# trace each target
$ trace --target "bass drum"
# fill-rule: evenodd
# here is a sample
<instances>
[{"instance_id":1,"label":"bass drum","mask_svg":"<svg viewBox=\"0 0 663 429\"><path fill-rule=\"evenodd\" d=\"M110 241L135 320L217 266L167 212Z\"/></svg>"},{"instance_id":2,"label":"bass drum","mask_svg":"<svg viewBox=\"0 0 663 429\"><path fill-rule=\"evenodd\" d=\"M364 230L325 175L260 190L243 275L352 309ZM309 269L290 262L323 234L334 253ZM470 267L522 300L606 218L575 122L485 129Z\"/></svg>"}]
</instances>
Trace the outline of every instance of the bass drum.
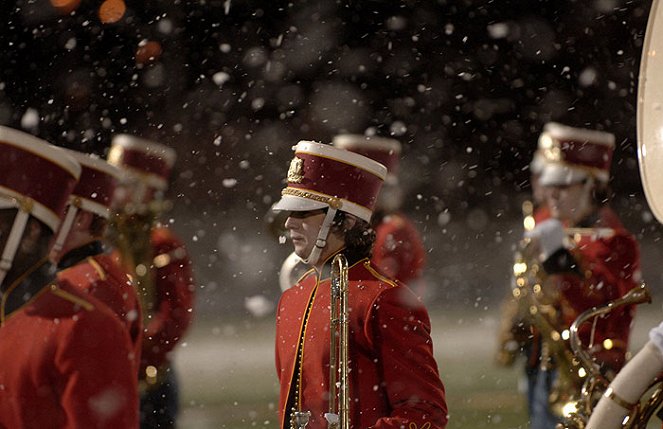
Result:
<instances>
[{"instance_id":1,"label":"bass drum","mask_svg":"<svg viewBox=\"0 0 663 429\"><path fill-rule=\"evenodd\" d=\"M653 0L644 42L639 79L637 115L638 155L642 183L647 200L654 215L663 224L663 136L663 0ZM585 429L645 428L647 422L645 417L633 415L633 405L641 403L641 397L648 389L663 369L663 355L653 343L649 342L617 375L596 406Z\"/></svg>"}]
</instances>

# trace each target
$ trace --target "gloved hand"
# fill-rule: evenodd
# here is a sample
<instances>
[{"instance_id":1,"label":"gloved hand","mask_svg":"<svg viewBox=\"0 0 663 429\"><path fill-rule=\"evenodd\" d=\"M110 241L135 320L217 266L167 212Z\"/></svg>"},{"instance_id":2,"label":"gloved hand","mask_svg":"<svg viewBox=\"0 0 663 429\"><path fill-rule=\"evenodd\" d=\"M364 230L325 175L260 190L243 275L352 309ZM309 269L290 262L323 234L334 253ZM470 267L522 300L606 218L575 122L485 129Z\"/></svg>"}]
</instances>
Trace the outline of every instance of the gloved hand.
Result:
<instances>
[{"instance_id":1,"label":"gloved hand","mask_svg":"<svg viewBox=\"0 0 663 429\"><path fill-rule=\"evenodd\" d=\"M656 327L652 328L649 332L649 337L651 342L656 346L659 351L663 354L663 322Z\"/></svg>"},{"instance_id":2,"label":"gloved hand","mask_svg":"<svg viewBox=\"0 0 663 429\"><path fill-rule=\"evenodd\" d=\"M564 247L565 232L562 223L556 219L548 219L538 224L533 230L525 232L525 237L537 241L541 252L540 259L544 261L558 250Z\"/></svg>"}]
</instances>

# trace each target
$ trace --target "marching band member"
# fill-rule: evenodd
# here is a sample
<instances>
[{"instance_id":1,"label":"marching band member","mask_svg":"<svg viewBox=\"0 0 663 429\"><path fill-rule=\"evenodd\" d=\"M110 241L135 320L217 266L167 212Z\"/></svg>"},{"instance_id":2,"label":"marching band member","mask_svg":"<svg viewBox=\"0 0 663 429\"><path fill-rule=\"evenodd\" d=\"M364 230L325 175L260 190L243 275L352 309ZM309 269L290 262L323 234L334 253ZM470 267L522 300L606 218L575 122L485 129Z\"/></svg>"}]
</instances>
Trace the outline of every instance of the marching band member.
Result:
<instances>
[{"instance_id":1,"label":"marching band member","mask_svg":"<svg viewBox=\"0 0 663 429\"><path fill-rule=\"evenodd\" d=\"M309 416L308 427L315 429L326 427L325 413L329 412L330 294L330 260L340 252L349 260L349 342L347 346L351 364L348 380L351 399L349 417L351 427L383 429L404 427L426 429L447 427L447 411L444 388L433 356L429 317L423 305L410 290L398 281L382 276L369 260L374 237L370 232L369 221L387 169L382 165L358 154L318 143L302 141L296 147L287 177L288 183L274 209L287 211L289 215L285 223L297 255L311 267L298 283L281 294L277 313L276 342L276 367L280 385L279 415L281 428L302 427L300 422L293 426L292 416L299 412Z\"/></svg>"},{"instance_id":2,"label":"marching band member","mask_svg":"<svg viewBox=\"0 0 663 429\"><path fill-rule=\"evenodd\" d=\"M590 308L605 304L619 298L639 283L639 248L635 239L623 226L615 214L607 205L608 195L607 186L614 147L614 136L609 133L577 128L552 123L547 125L543 136L545 163L539 183L546 188L545 195L551 218L540 223L526 235L532 240L531 248L541 263L547 277L542 289L552 292L558 316L556 321L561 331L568 328L580 313ZM634 310L633 306L625 306L596 321L595 329L586 325L581 327L579 334L583 343L604 371L618 371L625 361ZM533 399L533 413L531 423L533 428L554 428L558 418L552 414L549 405L549 395L553 384L559 376L548 362L542 362L543 370L538 372ZM572 234L572 243L567 240L572 227L587 233Z\"/></svg>"},{"instance_id":3,"label":"marching band member","mask_svg":"<svg viewBox=\"0 0 663 429\"><path fill-rule=\"evenodd\" d=\"M138 426L137 397L137 383L130 339L120 320L100 301L57 279L55 269L48 259L51 240L61 221L67 200L81 172L80 165L63 151L25 133L0 126L0 247L2 254L0 265L0 339L0 428L133 428Z\"/></svg>"},{"instance_id":4,"label":"marching band member","mask_svg":"<svg viewBox=\"0 0 663 429\"><path fill-rule=\"evenodd\" d=\"M68 150L67 153L80 164L82 169L81 176L69 199L64 220L61 226L51 253L52 257L57 263L59 280L88 292L110 307L125 325L134 345L136 370L137 374L140 354L142 333L142 320L138 296L130 275L107 249L105 240L110 214L110 207L119 176L120 170L104 161L86 154Z\"/></svg>"},{"instance_id":5,"label":"marching band member","mask_svg":"<svg viewBox=\"0 0 663 429\"><path fill-rule=\"evenodd\" d=\"M358 153L381 163L387 168L388 173L379 195L371 221L372 226L376 234L375 242L372 252L371 263L389 278L396 279L412 288L419 296L423 296L424 289L422 276L425 265L425 251L422 238L413 223L401 209L403 198L403 191L399 183L398 174L401 150L401 144L397 140L382 137L347 134L341 134L334 137L332 144L336 147Z\"/></svg>"},{"instance_id":6,"label":"marching band member","mask_svg":"<svg viewBox=\"0 0 663 429\"><path fill-rule=\"evenodd\" d=\"M399 183L398 174L401 150L401 144L397 140L382 137L351 134L341 134L334 137L332 145L367 157L383 164L388 170L387 176L378 197L371 221L371 226L375 232L376 236L371 258L372 264L388 277L396 279L412 288L421 298L424 294L423 271L425 266L426 256L422 238L414 224L401 209L403 198L403 191ZM292 287L305 271L306 265L294 252L283 262L280 272L280 282L282 290ZM285 221L277 214L272 218L276 222Z\"/></svg>"},{"instance_id":7,"label":"marching band member","mask_svg":"<svg viewBox=\"0 0 663 429\"><path fill-rule=\"evenodd\" d=\"M166 206L163 197L176 156L173 150L161 144L121 133L113 138L108 158L109 163L122 169L124 174L115 194L116 222L114 226L118 251L122 260L136 276L143 315L144 328L139 377L141 384L141 428L170 428L175 426L178 410L178 383L171 361L171 353L186 332L192 320L195 288L190 259L183 242L172 230L159 222L159 217Z\"/></svg>"}]
</instances>

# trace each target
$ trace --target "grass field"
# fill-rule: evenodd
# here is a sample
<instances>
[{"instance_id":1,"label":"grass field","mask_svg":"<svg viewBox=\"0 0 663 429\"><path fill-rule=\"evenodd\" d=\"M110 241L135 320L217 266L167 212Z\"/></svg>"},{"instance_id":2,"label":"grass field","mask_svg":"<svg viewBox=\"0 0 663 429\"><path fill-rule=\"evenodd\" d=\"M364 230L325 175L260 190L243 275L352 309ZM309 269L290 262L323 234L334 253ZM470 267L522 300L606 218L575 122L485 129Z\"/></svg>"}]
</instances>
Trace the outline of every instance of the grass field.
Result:
<instances>
[{"instance_id":1,"label":"grass field","mask_svg":"<svg viewBox=\"0 0 663 429\"><path fill-rule=\"evenodd\" d=\"M180 429L226 428L230 429L277 428L276 409L278 390L273 361L273 323L271 318L223 323L203 320L193 326L192 331L176 352L176 364L182 388L182 412L179 424ZM479 313L474 310L453 315L437 314L431 309L436 359L446 388L450 417L449 429L524 429L528 428L524 399L518 391L518 379L522 368L498 368L491 362L495 347L496 313ZM662 320L660 306L649 305L639 311L632 339L635 350L645 342L648 329ZM650 426L661 428L660 423Z\"/></svg>"}]
</instances>

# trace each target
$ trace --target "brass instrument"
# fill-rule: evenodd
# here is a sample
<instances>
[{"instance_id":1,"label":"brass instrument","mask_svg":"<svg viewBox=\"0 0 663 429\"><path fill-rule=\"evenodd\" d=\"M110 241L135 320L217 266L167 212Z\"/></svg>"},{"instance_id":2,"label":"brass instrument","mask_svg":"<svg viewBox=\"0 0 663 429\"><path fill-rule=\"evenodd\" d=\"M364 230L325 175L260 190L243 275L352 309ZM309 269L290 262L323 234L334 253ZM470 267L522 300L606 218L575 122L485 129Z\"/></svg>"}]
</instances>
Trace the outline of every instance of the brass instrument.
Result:
<instances>
[{"instance_id":1,"label":"brass instrument","mask_svg":"<svg viewBox=\"0 0 663 429\"><path fill-rule=\"evenodd\" d=\"M147 326L157 305L156 298L156 284L154 267L158 266L151 243L151 232L160 214L171 206L169 202L157 200L146 204L128 204L113 213L110 221L108 238L119 254L121 263L127 272L132 276L139 300L142 314L143 326ZM158 384L163 375L163 371L152 365L146 367L145 374L140 374L140 386L141 390Z\"/></svg>"},{"instance_id":2,"label":"brass instrument","mask_svg":"<svg viewBox=\"0 0 663 429\"><path fill-rule=\"evenodd\" d=\"M511 293L501 302L500 317L500 325L498 333L498 346L495 357L496 363L502 366L509 366L513 365L523 346L527 343L530 333L531 319L529 315L529 307L528 300L524 299L529 289L522 287L526 284L524 278L533 273L526 262L523 252L527 242L522 240L514 256L513 272ZM526 232L535 228L534 211L534 205L530 200L522 203L523 227Z\"/></svg>"},{"instance_id":3,"label":"brass instrument","mask_svg":"<svg viewBox=\"0 0 663 429\"><path fill-rule=\"evenodd\" d=\"M559 310L555 306L557 299L556 293L545 287L547 277L529 245L530 241L526 239L521 244L521 249L518 253L518 258L514 264L515 286L513 293L516 298L521 301L521 307L526 307L529 319L539 332L542 340L541 361L541 367L545 370L557 369L558 374L550 393L549 400L550 409L553 414L559 417L563 417L563 406L568 402L576 398L581 388L585 374L573 352L568 342L568 331L562 330L558 327Z\"/></svg>"},{"instance_id":4,"label":"brass instrument","mask_svg":"<svg viewBox=\"0 0 663 429\"><path fill-rule=\"evenodd\" d=\"M558 292L555 288L545 287L548 278L543 269L530 239L526 238L520 242L513 268L516 287L511 291L518 302L518 318L535 327L541 335L541 369L546 370L557 369L557 376L551 389L549 400L550 409L553 415L562 418L568 413L567 406L580 400L582 387L585 383L587 372L570 344L570 331L559 326ZM610 228L567 228L563 228L568 240L577 242L584 237L595 239L608 237L614 234L614 230ZM523 205L525 231L531 231L535 227L530 206ZM530 209L529 213L525 210Z\"/></svg>"},{"instance_id":5,"label":"brass instrument","mask_svg":"<svg viewBox=\"0 0 663 429\"><path fill-rule=\"evenodd\" d=\"M623 296L602 306L589 309L579 315L570 327L570 342L573 352L588 375L583 384L579 401L570 402L564 406L565 411L563 423L557 424L557 429L584 429L593 410L600 397L606 390L613 377L602 374L599 367L582 343L579 337L579 327L594 318L603 316L625 305L634 305L644 303L651 303L651 297L646 285L642 284L628 292Z\"/></svg>"},{"instance_id":6,"label":"brass instrument","mask_svg":"<svg viewBox=\"0 0 663 429\"><path fill-rule=\"evenodd\" d=\"M332 266L330 288L330 339L329 378L329 410L324 416L327 421L327 429L350 429L349 362L349 318L348 295L348 262L344 255L338 254L332 259ZM305 429L311 416L311 412L298 410L291 413L291 429Z\"/></svg>"},{"instance_id":7,"label":"brass instrument","mask_svg":"<svg viewBox=\"0 0 663 429\"><path fill-rule=\"evenodd\" d=\"M118 250L121 262L124 267L133 277L140 301L144 325L148 322L155 304L154 299L156 293L154 275L152 268L154 255L151 243L151 231L156 222L156 213L152 211L139 212L121 211L114 214L111 219L109 238L114 247Z\"/></svg>"},{"instance_id":8,"label":"brass instrument","mask_svg":"<svg viewBox=\"0 0 663 429\"><path fill-rule=\"evenodd\" d=\"M348 261L342 254L337 254L332 261L330 316L330 359L329 366L330 370L329 385L330 398L329 403L329 412L325 414L329 429L350 429L349 412L350 401L349 390L349 322L348 293Z\"/></svg>"}]
</instances>

